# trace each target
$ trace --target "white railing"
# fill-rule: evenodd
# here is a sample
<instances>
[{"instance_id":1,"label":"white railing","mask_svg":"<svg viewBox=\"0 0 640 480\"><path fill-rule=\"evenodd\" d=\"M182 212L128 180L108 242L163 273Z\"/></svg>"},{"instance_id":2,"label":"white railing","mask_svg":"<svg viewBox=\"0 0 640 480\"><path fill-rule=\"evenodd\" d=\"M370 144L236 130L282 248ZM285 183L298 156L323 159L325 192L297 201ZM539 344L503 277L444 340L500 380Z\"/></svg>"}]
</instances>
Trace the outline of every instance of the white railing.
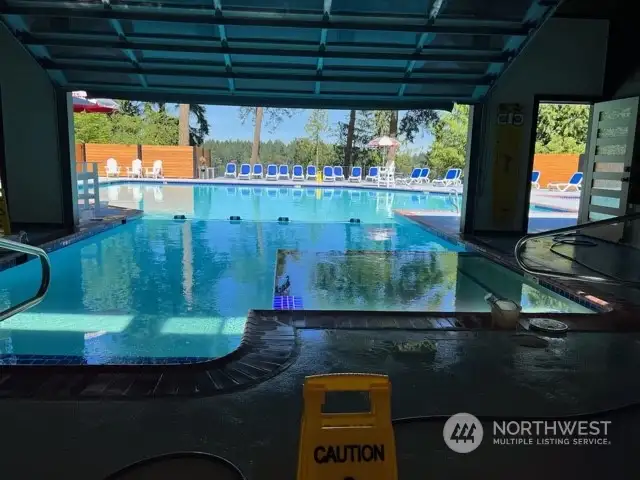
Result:
<instances>
[{"instance_id":1,"label":"white railing","mask_svg":"<svg viewBox=\"0 0 640 480\"><path fill-rule=\"evenodd\" d=\"M84 211L93 209L94 215L98 214L100 208L99 187L99 175L97 162L83 162L77 164L76 174L78 191L78 200L80 208Z\"/></svg>"}]
</instances>

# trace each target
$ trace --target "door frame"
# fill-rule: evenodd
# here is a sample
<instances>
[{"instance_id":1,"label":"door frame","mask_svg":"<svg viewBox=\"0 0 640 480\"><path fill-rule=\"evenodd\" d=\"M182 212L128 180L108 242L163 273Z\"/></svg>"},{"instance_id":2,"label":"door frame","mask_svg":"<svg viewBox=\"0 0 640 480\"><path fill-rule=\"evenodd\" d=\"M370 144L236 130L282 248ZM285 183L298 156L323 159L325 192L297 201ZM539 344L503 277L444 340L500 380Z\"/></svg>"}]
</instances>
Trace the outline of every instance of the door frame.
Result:
<instances>
[{"instance_id":1,"label":"door frame","mask_svg":"<svg viewBox=\"0 0 640 480\"><path fill-rule=\"evenodd\" d=\"M5 146L3 125L2 98L2 90L0 84L0 179L5 197L7 199L7 190L6 157ZM6 200L8 210L8 199L7 202Z\"/></svg>"},{"instance_id":2,"label":"door frame","mask_svg":"<svg viewBox=\"0 0 640 480\"><path fill-rule=\"evenodd\" d=\"M527 234L528 230L531 188L531 177L533 170L537 129L537 125L539 112L539 107L541 103L571 104L587 104L590 106L589 123L587 133L585 153L588 152L591 133L591 118L594 104L603 101L601 96L573 95L535 94L533 104L529 151L529 160L527 164L527 180L525 188L524 209L526 213L523 217L523 221L521 226L523 234ZM580 201L580 206L582 203L583 195L581 192Z\"/></svg>"}]
</instances>

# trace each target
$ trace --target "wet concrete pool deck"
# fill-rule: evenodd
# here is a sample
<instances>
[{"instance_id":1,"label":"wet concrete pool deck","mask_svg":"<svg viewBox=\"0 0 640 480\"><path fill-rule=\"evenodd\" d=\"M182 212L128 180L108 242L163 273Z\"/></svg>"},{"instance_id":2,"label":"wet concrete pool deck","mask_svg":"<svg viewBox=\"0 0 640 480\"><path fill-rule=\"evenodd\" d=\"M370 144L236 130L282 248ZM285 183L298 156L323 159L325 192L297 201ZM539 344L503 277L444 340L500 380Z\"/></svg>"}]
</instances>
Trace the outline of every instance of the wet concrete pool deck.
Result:
<instances>
[{"instance_id":1,"label":"wet concrete pool deck","mask_svg":"<svg viewBox=\"0 0 640 480\"><path fill-rule=\"evenodd\" d=\"M58 401L2 400L0 418L4 440L0 455L4 479L67 478L99 479L133 461L172 451L196 450L218 454L237 464L248 479L295 479L302 399L301 393L304 376L321 373L356 372L389 374L392 384L392 417L468 412L480 416L557 416L618 407L640 399L640 335L627 333L572 333L560 338L550 338L547 348L523 347L513 340L513 333L492 331L434 332L331 330L298 329L299 357L288 369L271 379L248 390L206 398L97 401ZM458 455L444 446L441 421L396 426L396 440L400 479L538 478L608 478L637 477L640 467L633 456L640 444L635 433L640 409L597 418L612 421L609 438L612 446L493 446L490 440L491 424L485 423L485 441L474 453ZM427 338L436 343L435 352L396 355L393 345L399 342L419 341Z\"/></svg>"}]
</instances>

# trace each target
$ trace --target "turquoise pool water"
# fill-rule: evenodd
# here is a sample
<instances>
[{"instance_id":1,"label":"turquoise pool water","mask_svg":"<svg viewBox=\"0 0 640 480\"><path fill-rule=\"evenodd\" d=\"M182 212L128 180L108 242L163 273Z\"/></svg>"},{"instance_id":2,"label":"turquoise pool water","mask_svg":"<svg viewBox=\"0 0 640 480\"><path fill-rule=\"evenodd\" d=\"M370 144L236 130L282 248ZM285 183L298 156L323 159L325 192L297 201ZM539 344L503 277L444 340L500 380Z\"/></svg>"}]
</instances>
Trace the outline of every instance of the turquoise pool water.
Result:
<instances>
[{"instance_id":1,"label":"turquoise pool water","mask_svg":"<svg viewBox=\"0 0 640 480\"><path fill-rule=\"evenodd\" d=\"M0 323L0 356L34 356L34 362L55 361L58 356L75 356L87 363L122 363L132 358L149 357L157 359L218 357L236 349L240 342L248 309L272 309L275 279L281 287L288 277L291 284L285 295L301 297L303 308L391 310L487 310L482 297L489 288L523 303L525 310L582 311L588 310L552 293L526 283L523 278L475 256L456 257L463 249L392 213L394 208L411 208L414 202L447 202L406 193L308 189L169 185L159 186L132 184L101 187L101 197L116 205L144 209L145 217L51 253L52 277L50 293L39 306ZM26 298L37 289L39 266L33 261L0 273L0 305L4 308ZM175 214L186 214L188 221L172 220ZM228 222L230 215L240 215L242 222ZM276 222L278 217L289 217L289 224ZM349 218L360 218L360 224L349 224ZM347 259L345 252L359 252Z\"/></svg>"}]
</instances>

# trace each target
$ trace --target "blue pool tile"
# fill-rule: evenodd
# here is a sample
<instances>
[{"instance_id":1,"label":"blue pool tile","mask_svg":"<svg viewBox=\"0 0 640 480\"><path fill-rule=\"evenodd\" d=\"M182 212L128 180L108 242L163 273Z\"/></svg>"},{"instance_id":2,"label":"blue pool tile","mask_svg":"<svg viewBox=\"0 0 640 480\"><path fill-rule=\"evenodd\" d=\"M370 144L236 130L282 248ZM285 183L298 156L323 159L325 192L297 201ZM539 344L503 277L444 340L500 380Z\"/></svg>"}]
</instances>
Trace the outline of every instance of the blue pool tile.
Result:
<instances>
[{"instance_id":1,"label":"blue pool tile","mask_svg":"<svg viewBox=\"0 0 640 480\"><path fill-rule=\"evenodd\" d=\"M302 297L296 296L274 296L273 301L273 310L299 310L303 309Z\"/></svg>"}]
</instances>

